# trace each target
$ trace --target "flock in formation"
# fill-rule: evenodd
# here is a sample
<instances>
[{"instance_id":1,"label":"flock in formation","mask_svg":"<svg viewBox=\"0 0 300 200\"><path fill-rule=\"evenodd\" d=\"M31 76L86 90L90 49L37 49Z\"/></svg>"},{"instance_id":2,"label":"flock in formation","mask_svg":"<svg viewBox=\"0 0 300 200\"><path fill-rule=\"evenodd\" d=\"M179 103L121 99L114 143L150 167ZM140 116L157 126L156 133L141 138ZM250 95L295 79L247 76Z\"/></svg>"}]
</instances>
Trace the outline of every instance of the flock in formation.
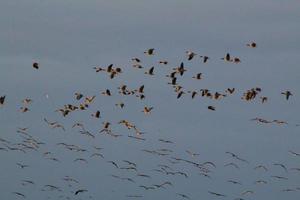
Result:
<instances>
[{"instance_id":1,"label":"flock in formation","mask_svg":"<svg viewBox=\"0 0 300 200\"><path fill-rule=\"evenodd\" d=\"M182 150L185 156L176 156L175 141L156 137L158 143L164 148L154 149L141 149L142 153L151 155L159 158L160 162L153 169L143 169L138 162L143 162L143 160L134 161L130 160L113 160L106 156L102 147L96 146L83 147L79 144L70 144L66 142L56 143L57 148L61 148L79 155L73 159L73 163L89 164L91 159L100 159L102 164L111 165L117 174L107 174L113 179L121 181L135 185L134 193L125 195L126 198L143 198L149 191L167 190L175 187L176 183L168 179L172 176L180 180L196 176L215 182L214 172L219 168L227 168L231 170L238 170L242 168L251 168L255 171L267 174L268 178L261 178L254 181L253 185L271 185L273 179L279 181L288 181L290 172L300 172L300 168L287 166L283 163L274 163L269 166L261 164L255 165L250 161L233 152L224 152L230 161L220 166L214 161L201 159L201 154L187 150ZM185 64L198 56L205 65L211 58L206 55L199 55L192 51L186 51L187 62L182 62L177 66L172 68L165 76L175 98L179 99L188 94L193 100L197 96L213 100L220 100L236 93L237 88L228 88L223 91L212 91L206 87L199 90L188 90L180 82L189 69ZM39 152L44 159L58 163L64 163L61 159L51 151L44 151L48 145L30 133L30 127L17 127L17 133L21 135L22 141L16 142L0 137L0 152L18 152L22 153ZM76 122L72 125L71 130L77 130L83 136L95 139L100 134L117 138L125 135L114 132L114 126L124 127L124 132L129 131L128 138L136 141L145 142L147 138L144 134L149 131L145 131L128 119L121 119L116 123L103 120L102 127L97 133L93 132L82 122ZM90 193L88 188L81 186L80 181L71 176L67 175L60 179L65 183L65 187L49 184L39 186L41 191L57 193L59 199L71 199L86 194L83 198L98 198ZM68 117L72 112L88 110L91 118L103 119L101 110L90 110L91 105L96 101L98 95L87 96L80 92L76 92L73 98L77 103L68 103L59 108L53 109L63 117ZM230 179L224 181L239 188L241 192L233 194L229 191L218 192L223 189L207 190L208 194L218 197L239 200L247 199L256 193L253 188L245 188L242 180ZM136 88L130 88L125 84L116 87L117 90L105 89L99 94L109 97L113 95L132 96L142 101L147 98L147 85L141 85ZM261 87L254 87L242 93L241 99L245 101L253 101L258 98L261 103L267 103L269 97L262 95ZM121 76L124 71L121 67L116 67L111 63L108 67L94 67L95 73L105 73L111 79ZM155 76L155 65L145 70L142 59L135 57L131 59L132 67L142 71L147 76ZM69 130L61 123L44 117L43 122L51 129L57 129L64 132ZM34 100L28 97L21 101L20 112L25 113L30 112L30 107ZM241 58L227 54L220 60L235 64L242 63ZM186 193L181 187L181 192L173 192L179 199L194 199L198 197ZM267 120L257 117L250 120L265 123L288 124L284 120ZM21 185L25 187L38 185L33 179L20 180ZM154 110L153 106L145 105L140 111L147 115L151 114ZM29 162L16 162L16 166L23 170L32 167ZM12 194L21 198L27 198L26 190L21 191L11 191ZM200 81L205 77L200 71L189 78ZM283 188L282 192L300 192L300 186L292 188ZM156 56L155 48L150 48L143 53L148 56ZM300 153L290 150L288 154L294 159L300 159ZM291 91L287 90L280 93L288 100L293 96ZM121 101L113 104L121 110L127 106ZM4 94L0 99L0 107L5 106L7 99ZM213 103L206 108L212 112L218 109ZM257 48L257 43L251 42L245 45L250 48ZM165 60L159 60L158 65L168 66L169 62ZM32 67L38 70L41 65L37 62L33 62ZM271 171L276 168L282 171L279 176ZM158 182L162 177L164 181Z\"/></svg>"}]
</instances>

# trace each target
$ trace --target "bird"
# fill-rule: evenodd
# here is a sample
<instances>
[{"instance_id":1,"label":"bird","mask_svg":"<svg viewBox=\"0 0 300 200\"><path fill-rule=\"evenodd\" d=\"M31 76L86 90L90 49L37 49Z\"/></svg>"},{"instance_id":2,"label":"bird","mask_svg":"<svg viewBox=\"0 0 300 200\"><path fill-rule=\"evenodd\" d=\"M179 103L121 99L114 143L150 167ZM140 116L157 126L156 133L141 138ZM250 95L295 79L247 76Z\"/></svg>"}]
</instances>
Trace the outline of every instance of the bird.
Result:
<instances>
[{"instance_id":1,"label":"bird","mask_svg":"<svg viewBox=\"0 0 300 200\"><path fill-rule=\"evenodd\" d=\"M222 197L226 197L226 195L214 192L210 191L207 192L209 193L216 196Z\"/></svg>"},{"instance_id":2,"label":"bird","mask_svg":"<svg viewBox=\"0 0 300 200\"><path fill-rule=\"evenodd\" d=\"M191 77L198 80L202 79L202 73L197 73L196 76Z\"/></svg>"},{"instance_id":3,"label":"bird","mask_svg":"<svg viewBox=\"0 0 300 200\"><path fill-rule=\"evenodd\" d=\"M73 194L78 195L80 193L89 191L85 189L80 189L74 192L76 193Z\"/></svg>"},{"instance_id":4,"label":"bird","mask_svg":"<svg viewBox=\"0 0 300 200\"><path fill-rule=\"evenodd\" d=\"M197 54L191 51L186 51L186 52L188 59L189 60L191 60L195 57L194 56L198 55Z\"/></svg>"},{"instance_id":5,"label":"bird","mask_svg":"<svg viewBox=\"0 0 300 200\"><path fill-rule=\"evenodd\" d=\"M226 92L231 93L229 94L233 94L235 90L235 88L227 88Z\"/></svg>"},{"instance_id":6,"label":"bird","mask_svg":"<svg viewBox=\"0 0 300 200\"><path fill-rule=\"evenodd\" d=\"M209 57L207 56L201 56L199 57L203 58L203 63L206 63L208 61Z\"/></svg>"},{"instance_id":7,"label":"bird","mask_svg":"<svg viewBox=\"0 0 300 200\"><path fill-rule=\"evenodd\" d=\"M116 168L120 168L119 167L114 161L109 161L107 162L113 164Z\"/></svg>"},{"instance_id":8,"label":"bird","mask_svg":"<svg viewBox=\"0 0 300 200\"><path fill-rule=\"evenodd\" d=\"M19 192L14 192L12 193L21 197L25 198L27 197L23 194Z\"/></svg>"},{"instance_id":9,"label":"bird","mask_svg":"<svg viewBox=\"0 0 300 200\"><path fill-rule=\"evenodd\" d=\"M144 54L149 55L154 55L154 50L156 49L153 48L151 48L149 49L145 51L144 50Z\"/></svg>"},{"instance_id":10,"label":"bird","mask_svg":"<svg viewBox=\"0 0 300 200\"><path fill-rule=\"evenodd\" d=\"M228 53L224 56L226 57L221 58L222 60L230 62L232 61L231 57L229 53Z\"/></svg>"},{"instance_id":11,"label":"bird","mask_svg":"<svg viewBox=\"0 0 300 200\"><path fill-rule=\"evenodd\" d=\"M107 96L111 96L111 93L109 89L107 89L100 94L102 94Z\"/></svg>"},{"instance_id":12,"label":"bird","mask_svg":"<svg viewBox=\"0 0 300 200\"><path fill-rule=\"evenodd\" d=\"M160 62L159 60L159 64L167 65L168 63L169 62L165 60L161 60Z\"/></svg>"},{"instance_id":13,"label":"bird","mask_svg":"<svg viewBox=\"0 0 300 200\"><path fill-rule=\"evenodd\" d=\"M297 153L291 150L289 150L289 154L290 153L296 156L300 156L300 153Z\"/></svg>"},{"instance_id":14,"label":"bird","mask_svg":"<svg viewBox=\"0 0 300 200\"><path fill-rule=\"evenodd\" d=\"M287 172L288 171L286 166L283 164L279 163L275 163L272 165L277 166L278 166L282 168Z\"/></svg>"},{"instance_id":15,"label":"bird","mask_svg":"<svg viewBox=\"0 0 300 200\"><path fill-rule=\"evenodd\" d=\"M147 71L144 73L150 75L154 75L153 71L154 73L154 66L152 67Z\"/></svg>"},{"instance_id":16,"label":"bird","mask_svg":"<svg viewBox=\"0 0 300 200\"><path fill-rule=\"evenodd\" d=\"M179 91L177 95L177 99L178 99L186 92L182 91Z\"/></svg>"},{"instance_id":17,"label":"bird","mask_svg":"<svg viewBox=\"0 0 300 200\"><path fill-rule=\"evenodd\" d=\"M241 193L241 195L242 195L245 196L243 195L253 194L254 192L255 191L247 190Z\"/></svg>"},{"instance_id":18,"label":"bird","mask_svg":"<svg viewBox=\"0 0 300 200\"><path fill-rule=\"evenodd\" d=\"M124 108L125 104L122 102L115 104L117 106L121 108Z\"/></svg>"},{"instance_id":19,"label":"bird","mask_svg":"<svg viewBox=\"0 0 300 200\"><path fill-rule=\"evenodd\" d=\"M180 193L176 193L177 195L185 199L190 199L190 197L184 194Z\"/></svg>"},{"instance_id":20,"label":"bird","mask_svg":"<svg viewBox=\"0 0 300 200\"><path fill-rule=\"evenodd\" d=\"M136 58L132 58L131 60L137 63L140 63L142 61L140 59L135 57Z\"/></svg>"},{"instance_id":21,"label":"bird","mask_svg":"<svg viewBox=\"0 0 300 200\"><path fill-rule=\"evenodd\" d=\"M289 100L289 97L294 95L288 90L287 91L280 93L286 96L286 100Z\"/></svg>"},{"instance_id":22,"label":"bird","mask_svg":"<svg viewBox=\"0 0 300 200\"><path fill-rule=\"evenodd\" d=\"M76 100L80 100L83 96L84 95L78 92L76 92L75 95Z\"/></svg>"},{"instance_id":23,"label":"bird","mask_svg":"<svg viewBox=\"0 0 300 200\"><path fill-rule=\"evenodd\" d=\"M5 96L1 96L0 99L0 105L4 105L5 100L6 96L4 95Z\"/></svg>"},{"instance_id":24,"label":"bird","mask_svg":"<svg viewBox=\"0 0 300 200\"><path fill-rule=\"evenodd\" d=\"M32 66L33 68L38 69L39 69L39 63L35 62L32 64Z\"/></svg>"},{"instance_id":25,"label":"bird","mask_svg":"<svg viewBox=\"0 0 300 200\"><path fill-rule=\"evenodd\" d=\"M249 42L251 43L247 43L246 46L253 48L256 48L257 46L258 45L254 42Z\"/></svg>"},{"instance_id":26,"label":"bird","mask_svg":"<svg viewBox=\"0 0 300 200\"><path fill-rule=\"evenodd\" d=\"M269 99L267 97L263 96L264 97L260 97L262 103L264 103Z\"/></svg>"},{"instance_id":27,"label":"bird","mask_svg":"<svg viewBox=\"0 0 300 200\"><path fill-rule=\"evenodd\" d=\"M268 171L268 168L263 165L259 165L254 168L255 170L259 169L263 169L264 171Z\"/></svg>"},{"instance_id":28,"label":"bird","mask_svg":"<svg viewBox=\"0 0 300 200\"><path fill-rule=\"evenodd\" d=\"M98 112L97 110L95 114L92 114L90 115L96 118L100 118L100 111L98 109Z\"/></svg>"},{"instance_id":29,"label":"bird","mask_svg":"<svg viewBox=\"0 0 300 200\"><path fill-rule=\"evenodd\" d=\"M241 62L241 61L238 57L234 57L233 59L233 63L237 64Z\"/></svg>"},{"instance_id":30,"label":"bird","mask_svg":"<svg viewBox=\"0 0 300 200\"><path fill-rule=\"evenodd\" d=\"M208 106L207 108L210 110L215 111L215 107L213 106Z\"/></svg>"},{"instance_id":31,"label":"bird","mask_svg":"<svg viewBox=\"0 0 300 200\"><path fill-rule=\"evenodd\" d=\"M153 110L153 107L149 107L145 106L142 112L144 112L146 114L150 114L151 110Z\"/></svg>"},{"instance_id":32,"label":"bird","mask_svg":"<svg viewBox=\"0 0 300 200\"><path fill-rule=\"evenodd\" d=\"M234 184L243 185L238 181L230 180L226 181Z\"/></svg>"}]
</instances>

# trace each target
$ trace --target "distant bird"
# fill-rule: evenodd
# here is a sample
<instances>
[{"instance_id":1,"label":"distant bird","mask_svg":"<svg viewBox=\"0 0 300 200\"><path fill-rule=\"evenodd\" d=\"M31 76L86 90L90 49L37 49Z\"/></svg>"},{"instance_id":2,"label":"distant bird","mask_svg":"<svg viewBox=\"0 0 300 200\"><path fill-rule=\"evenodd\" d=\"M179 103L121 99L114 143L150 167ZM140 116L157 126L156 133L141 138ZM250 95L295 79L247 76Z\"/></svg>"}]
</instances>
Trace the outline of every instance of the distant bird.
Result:
<instances>
[{"instance_id":1,"label":"distant bird","mask_svg":"<svg viewBox=\"0 0 300 200\"><path fill-rule=\"evenodd\" d=\"M146 114L150 114L151 110L153 110L153 107L147 107L145 106L142 112L144 112Z\"/></svg>"},{"instance_id":2,"label":"distant bird","mask_svg":"<svg viewBox=\"0 0 300 200\"><path fill-rule=\"evenodd\" d=\"M238 57L234 57L236 58L233 58L233 62L237 64L241 62L241 61Z\"/></svg>"},{"instance_id":3,"label":"distant bird","mask_svg":"<svg viewBox=\"0 0 300 200\"><path fill-rule=\"evenodd\" d=\"M23 168L30 167L28 165L22 164L21 163L17 163L18 166L23 169Z\"/></svg>"},{"instance_id":4,"label":"distant bird","mask_svg":"<svg viewBox=\"0 0 300 200\"><path fill-rule=\"evenodd\" d=\"M107 96L111 96L111 91L108 89L107 89L100 94L102 94Z\"/></svg>"},{"instance_id":5,"label":"distant bird","mask_svg":"<svg viewBox=\"0 0 300 200\"><path fill-rule=\"evenodd\" d=\"M0 99L0 106L3 105L4 105L4 103L6 96L4 95L5 96L1 96Z\"/></svg>"},{"instance_id":6,"label":"distant bird","mask_svg":"<svg viewBox=\"0 0 300 200\"><path fill-rule=\"evenodd\" d=\"M156 49L153 48L151 48L147 50L143 53L149 55L154 55L154 50Z\"/></svg>"},{"instance_id":7,"label":"distant bird","mask_svg":"<svg viewBox=\"0 0 300 200\"><path fill-rule=\"evenodd\" d=\"M286 96L286 100L288 100L290 96L294 96L293 95L288 89L287 91L280 93Z\"/></svg>"},{"instance_id":8,"label":"distant bird","mask_svg":"<svg viewBox=\"0 0 300 200\"><path fill-rule=\"evenodd\" d=\"M252 48L256 48L257 46L258 45L254 42L251 42L247 44L245 45Z\"/></svg>"},{"instance_id":9,"label":"distant bird","mask_svg":"<svg viewBox=\"0 0 300 200\"><path fill-rule=\"evenodd\" d=\"M226 197L226 195L214 192L210 191L207 192L209 193L216 196L222 197Z\"/></svg>"},{"instance_id":10,"label":"distant bird","mask_svg":"<svg viewBox=\"0 0 300 200\"><path fill-rule=\"evenodd\" d=\"M165 60L161 60L160 62L159 60L159 64L167 65L168 63L169 62Z\"/></svg>"},{"instance_id":11,"label":"distant bird","mask_svg":"<svg viewBox=\"0 0 300 200\"><path fill-rule=\"evenodd\" d=\"M116 168L120 168L119 167L114 161L109 161L107 162L113 164Z\"/></svg>"},{"instance_id":12,"label":"distant bird","mask_svg":"<svg viewBox=\"0 0 300 200\"><path fill-rule=\"evenodd\" d=\"M255 191L248 190L241 193L241 195L242 195L245 196L243 195L253 194L254 192Z\"/></svg>"},{"instance_id":13,"label":"distant bird","mask_svg":"<svg viewBox=\"0 0 300 200\"><path fill-rule=\"evenodd\" d=\"M74 192L76 193L73 194L78 195L80 193L89 191L85 189L80 189Z\"/></svg>"},{"instance_id":14,"label":"distant bird","mask_svg":"<svg viewBox=\"0 0 300 200\"><path fill-rule=\"evenodd\" d=\"M122 102L115 104L117 106L121 108L124 108L125 104Z\"/></svg>"},{"instance_id":15,"label":"distant bird","mask_svg":"<svg viewBox=\"0 0 300 200\"><path fill-rule=\"evenodd\" d=\"M279 163L275 163L272 165L277 166L278 166L285 170L287 172L288 171L286 166L283 164Z\"/></svg>"},{"instance_id":16,"label":"distant bird","mask_svg":"<svg viewBox=\"0 0 300 200\"><path fill-rule=\"evenodd\" d=\"M255 170L259 169L263 169L264 171L268 171L267 167L266 167L262 165L259 165L254 168Z\"/></svg>"},{"instance_id":17,"label":"distant bird","mask_svg":"<svg viewBox=\"0 0 300 200\"><path fill-rule=\"evenodd\" d=\"M75 95L76 100L80 100L83 96L83 94L76 92Z\"/></svg>"},{"instance_id":18,"label":"distant bird","mask_svg":"<svg viewBox=\"0 0 300 200\"><path fill-rule=\"evenodd\" d=\"M151 67L147 72L146 70L145 74L152 75L154 75L154 67Z\"/></svg>"},{"instance_id":19,"label":"distant bird","mask_svg":"<svg viewBox=\"0 0 300 200\"><path fill-rule=\"evenodd\" d=\"M236 164L231 162L231 163L226 164L224 165L225 167L230 166L232 166L236 168L237 169L239 169L239 166Z\"/></svg>"},{"instance_id":20,"label":"distant bird","mask_svg":"<svg viewBox=\"0 0 300 200\"><path fill-rule=\"evenodd\" d=\"M229 180L226 182L231 182L229 183L235 184L242 185L239 181Z\"/></svg>"},{"instance_id":21,"label":"distant bird","mask_svg":"<svg viewBox=\"0 0 300 200\"><path fill-rule=\"evenodd\" d=\"M23 194L19 192L14 192L12 193L21 197L25 198L27 197Z\"/></svg>"},{"instance_id":22,"label":"distant bird","mask_svg":"<svg viewBox=\"0 0 300 200\"><path fill-rule=\"evenodd\" d=\"M196 73L196 76L191 77L198 80L202 79L202 73L198 73L197 75Z\"/></svg>"},{"instance_id":23,"label":"distant bird","mask_svg":"<svg viewBox=\"0 0 300 200\"><path fill-rule=\"evenodd\" d=\"M226 56L220 59L230 62L232 61L231 57L229 53L228 53L225 55Z\"/></svg>"},{"instance_id":24,"label":"distant bird","mask_svg":"<svg viewBox=\"0 0 300 200\"><path fill-rule=\"evenodd\" d=\"M268 98L264 96L265 97L260 97L262 103L265 103L268 99Z\"/></svg>"},{"instance_id":25,"label":"distant bird","mask_svg":"<svg viewBox=\"0 0 300 200\"><path fill-rule=\"evenodd\" d=\"M154 190L156 188L151 186L140 185L139 187L144 188L146 190Z\"/></svg>"},{"instance_id":26,"label":"distant bird","mask_svg":"<svg viewBox=\"0 0 300 200\"><path fill-rule=\"evenodd\" d=\"M177 195L185 199L190 199L190 197L184 194L180 193L176 193Z\"/></svg>"},{"instance_id":27,"label":"distant bird","mask_svg":"<svg viewBox=\"0 0 300 200\"><path fill-rule=\"evenodd\" d=\"M179 99L184 93L184 91L180 91L177 95L177 99Z\"/></svg>"},{"instance_id":28,"label":"distant bird","mask_svg":"<svg viewBox=\"0 0 300 200\"><path fill-rule=\"evenodd\" d=\"M285 180L289 180L288 179L287 177L279 176L270 176L277 179Z\"/></svg>"},{"instance_id":29,"label":"distant bird","mask_svg":"<svg viewBox=\"0 0 300 200\"><path fill-rule=\"evenodd\" d=\"M213 106L208 106L208 109L214 111L215 111L215 107Z\"/></svg>"},{"instance_id":30,"label":"distant bird","mask_svg":"<svg viewBox=\"0 0 300 200\"><path fill-rule=\"evenodd\" d=\"M39 69L39 64L36 62L35 62L32 64L33 68L38 69Z\"/></svg>"},{"instance_id":31,"label":"distant bird","mask_svg":"<svg viewBox=\"0 0 300 200\"><path fill-rule=\"evenodd\" d=\"M22 100L22 103L26 105L30 104L33 100L29 98L26 98Z\"/></svg>"},{"instance_id":32,"label":"distant bird","mask_svg":"<svg viewBox=\"0 0 300 200\"><path fill-rule=\"evenodd\" d=\"M197 54L191 51L186 51L186 52L188 59L189 60L191 60L195 57L194 56L198 55Z\"/></svg>"},{"instance_id":33,"label":"distant bird","mask_svg":"<svg viewBox=\"0 0 300 200\"><path fill-rule=\"evenodd\" d=\"M131 60L135 62L140 63L142 61L138 58L132 58Z\"/></svg>"},{"instance_id":34,"label":"distant bird","mask_svg":"<svg viewBox=\"0 0 300 200\"><path fill-rule=\"evenodd\" d=\"M259 180L255 181L255 184L267 184L267 181L263 180Z\"/></svg>"},{"instance_id":35,"label":"distant bird","mask_svg":"<svg viewBox=\"0 0 300 200\"><path fill-rule=\"evenodd\" d=\"M188 150L186 150L186 154L187 153L193 157L201 155L198 153L194 153Z\"/></svg>"},{"instance_id":36,"label":"distant bird","mask_svg":"<svg viewBox=\"0 0 300 200\"><path fill-rule=\"evenodd\" d=\"M98 109L98 112L97 110L95 114L92 114L92 116L96 118L100 118L100 111Z\"/></svg>"},{"instance_id":37,"label":"distant bird","mask_svg":"<svg viewBox=\"0 0 300 200\"><path fill-rule=\"evenodd\" d=\"M208 61L209 57L207 56L201 56L199 57L203 58L203 63L206 63Z\"/></svg>"},{"instance_id":38,"label":"distant bird","mask_svg":"<svg viewBox=\"0 0 300 200\"><path fill-rule=\"evenodd\" d=\"M231 94L233 94L235 90L235 88L229 88L225 91L228 92Z\"/></svg>"},{"instance_id":39,"label":"distant bird","mask_svg":"<svg viewBox=\"0 0 300 200\"><path fill-rule=\"evenodd\" d=\"M293 151L289 150L290 153L296 156L300 156L300 153L297 153Z\"/></svg>"}]
</instances>

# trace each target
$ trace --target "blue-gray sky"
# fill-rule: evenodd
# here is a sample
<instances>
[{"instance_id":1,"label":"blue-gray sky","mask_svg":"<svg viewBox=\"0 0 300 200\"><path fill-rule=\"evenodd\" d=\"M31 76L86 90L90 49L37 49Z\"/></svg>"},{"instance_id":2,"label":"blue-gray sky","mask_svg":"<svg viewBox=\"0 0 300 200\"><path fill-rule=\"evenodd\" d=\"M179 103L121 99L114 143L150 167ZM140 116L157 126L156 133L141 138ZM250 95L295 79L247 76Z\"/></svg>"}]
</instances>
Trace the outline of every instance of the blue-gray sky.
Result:
<instances>
[{"instance_id":1,"label":"blue-gray sky","mask_svg":"<svg viewBox=\"0 0 300 200\"><path fill-rule=\"evenodd\" d=\"M46 143L36 151L29 151L25 154L17 151L0 152L1 163L0 196L5 199L15 199L14 191L25 193L28 199L56 199L61 195L75 197L71 192L81 188L88 188L88 192L76 198L126 199L128 194L142 194L144 199L180 199L175 193L183 193L193 198L215 198L206 191L214 191L226 194L226 199L235 199L245 190L255 190L254 194L244 197L246 199L299 199L300 191L282 193L283 189L300 187L300 172L291 170L287 173L272 164L283 163L289 168L299 167L300 158L289 154L289 150L300 152L299 120L300 40L300 2L296 0L281 1L273 0L240 1L236 0L218 1L213 0L165 1L144 1L136 0L120 1L80 0L24 1L12 0L0 2L0 96L6 95L6 103L0 109L1 138L16 144L23 141L16 127L29 127L29 134ZM165 76L183 61L188 71L179 80L185 91L208 88L212 91L224 92L228 87L236 87L236 93L219 101L198 97L192 100L189 93L177 100ZM172 155L199 162L212 161L218 166L213 171L211 180L201 176L193 167L182 163L172 166L166 158L145 154L141 149L169 148L173 150ZM65 104L76 104L74 92L82 92L85 96L97 95L96 100L87 111L74 112L65 118L54 111ZM150 174L153 178L149 180L136 177L134 172L122 171L113 168L107 161L112 160L123 166L124 159L136 162L140 173ZM146 99L142 101L133 96L125 97L117 94L117 87L126 83L130 89L145 84ZM126 137L133 132L117 124L120 119L128 119L145 132L146 141L139 142ZM190 178L162 175L153 171L158 164L167 164L188 173ZM240 99L244 91L254 87L262 87L261 96L268 96L268 102L263 104L257 99L250 103ZM112 63L125 71L111 81L105 73L95 73L92 67L99 66L105 67ZM111 121L114 132L124 135L117 139L97 133L101 128L103 121ZM79 134L77 129L70 128L76 120L83 122L89 130L97 136L93 139ZM157 184L168 180L173 182L173 187L152 191L144 191L139 185ZM79 145L90 152L74 153L56 145L60 142ZM278 119L287 121L289 125L259 124L249 119L260 117L270 120ZM188 49L202 55L207 55L211 58L206 65L199 57L188 62L185 53ZM43 117L64 124L66 131L51 129L43 122ZM242 59L240 64L225 63L220 59L228 52ZM21 100L27 97L33 98L29 113L20 113ZM90 158L94 145L103 147L104 159ZM243 164L230 158L225 151L233 151L251 163ZM41 192L45 184L58 185L64 192ZM141 70L134 69L130 59L134 57L140 57L145 68ZM71 187L61 180L66 174L81 181ZM62 162L58 163L44 159L42 154L49 150ZM261 163L271 168L266 174L252 169ZM114 178L110 174L133 178L136 183L125 182ZM153 112L146 117L141 111L144 106L154 106ZM240 171L223 165L232 160L240 165ZM35 186L21 186L22 179L35 180ZM155 75L151 77L144 74L145 70L155 65ZM89 115L99 109L103 118L96 120ZM155 56L146 56L142 53L149 48L155 48ZM239 186L228 184L227 179L240 180L244 185ZM203 80L197 81L190 78L198 72L203 72ZM100 94L107 87L114 93L110 98ZM280 93L289 89L293 94L289 101ZM257 41L257 49L246 48L246 42ZM172 140L175 144L169 145L158 142L159 138ZM268 180L267 186L252 184L259 179ZM87 164L72 161L81 156L89 160ZM277 181L271 175L287 176L289 180ZM123 110L118 109L114 104L122 101L127 105ZM168 66L161 66L156 62L163 59L169 60ZM200 153L199 157L190 157L185 150ZM29 168L19 169L16 162L28 164ZM32 68L32 62L40 63L39 71ZM216 106L216 112L207 110L208 105ZM7 147L1 142L0 147Z\"/></svg>"}]
</instances>

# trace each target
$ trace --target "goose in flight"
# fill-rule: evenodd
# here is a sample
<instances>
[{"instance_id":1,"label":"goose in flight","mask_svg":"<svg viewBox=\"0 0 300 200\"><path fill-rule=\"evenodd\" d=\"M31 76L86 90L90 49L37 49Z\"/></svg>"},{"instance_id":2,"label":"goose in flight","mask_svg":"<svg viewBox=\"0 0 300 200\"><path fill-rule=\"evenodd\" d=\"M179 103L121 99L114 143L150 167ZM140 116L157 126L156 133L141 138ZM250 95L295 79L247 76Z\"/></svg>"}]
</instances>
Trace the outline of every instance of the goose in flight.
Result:
<instances>
[{"instance_id":1,"label":"goose in flight","mask_svg":"<svg viewBox=\"0 0 300 200\"><path fill-rule=\"evenodd\" d=\"M257 46L258 45L254 42L251 42L246 44L247 47L256 48Z\"/></svg>"},{"instance_id":2,"label":"goose in flight","mask_svg":"<svg viewBox=\"0 0 300 200\"><path fill-rule=\"evenodd\" d=\"M226 197L226 195L214 192L210 191L207 192L209 193L216 196L222 197Z\"/></svg>"},{"instance_id":3,"label":"goose in flight","mask_svg":"<svg viewBox=\"0 0 300 200\"><path fill-rule=\"evenodd\" d=\"M208 106L207 108L210 110L215 111L215 107L213 106Z\"/></svg>"},{"instance_id":4,"label":"goose in flight","mask_svg":"<svg viewBox=\"0 0 300 200\"><path fill-rule=\"evenodd\" d=\"M84 95L78 92L76 92L75 95L76 100L80 100L83 96Z\"/></svg>"},{"instance_id":5,"label":"goose in flight","mask_svg":"<svg viewBox=\"0 0 300 200\"><path fill-rule=\"evenodd\" d=\"M4 95L5 96L1 96L0 99L0 106L3 105L4 105L4 103L6 96Z\"/></svg>"},{"instance_id":6,"label":"goose in flight","mask_svg":"<svg viewBox=\"0 0 300 200\"><path fill-rule=\"evenodd\" d=\"M153 111L153 107L149 107L145 106L142 112L144 112L146 114L150 114L151 112L152 109Z\"/></svg>"},{"instance_id":7,"label":"goose in flight","mask_svg":"<svg viewBox=\"0 0 300 200\"><path fill-rule=\"evenodd\" d=\"M285 172L288 172L287 167L283 164L279 163L275 163L272 165L277 166L278 166L285 170Z\"/></svg>"},{"instance_id":8,"label":"goose in flight","mask_svg":"<svg viewBox=\"0 0 300 200\"><path fill-rule=\"evenodd\" d=\"M230 62L232 61L231 57L229 53L228 53L224 56L226 57L220 58L225 61Z\"/></svg>"},{"instance_id":9,"label":"goose in flight","mask_svg":"<svg viewBox=\"0 0 300 200\"><path fill-rule=\"evenodd\" d=\"M194 79L201 80L202 78L202 73L197 73L196 76L191 77Z\"/></svg>"},{"instance_id":10,"label":"goose in flight","mask_svg":"<svg viewBox=\"0 0 300 200\"><path fill-rule=\"evenodd\" d=\"M144 54L149 55L154 55L154 50L156 49L153 48L151 48L147 50L144 52Z\"/></svg>"},{"instance_id":11,"label":"goose in flight","mask_svg":"<svg viewBox=\"0 0 300 200\"><path fill-rule=\"evenodd\" d=\"M147 71L144 73L150 75L154 75L154 66L152 67Z\"/></svg>"},{"instance_id":12,"label":"goose in flight","mask_svg":"<svg viewBox=\"0 0 300 200\"><path fill-rule=\"evenodd\" d=\"M188 59L189 60L191 60L195 57L194 56L198 55L197 54L191 51L186 51L186 52Z\"/></svg>"},{"instance_id":13,"label":"goose in flight","mask_svg":"<svg viewBox=\"0 0 300 200\"><path fill-rule=\"evenodd\" d=\"M209 60L207 59L211 59L207 56L201 56L199 57L203 58L203 63L205 63Z\"/></svg>"},{"instance_id":14,"label":"goose in flight","mask_svg":"<svg viewBox=\"0 0 300 200\"><path fill-rule=\"evenodd\" d=\"M190 197L184 194L180 193L176 193L177 195L185 199L190 199Z\"/></svg>"},{"instance_id":15,"label":"goose in flight","mask_svg":"<svg viewBox=\"0 0 300 200\"><path fill-rule=\"evenodd\" d=\"M287 91L280 93L286 96L286 100L288 100L290 96L294 96L293 95L288 89Z\"/></svg>"},{"instance_id":16,"label":"goose in flight","mask_svg":"<svg viewBox=\"0 0 300 200\"><path fill-rule=\"evenodd\" d=\"M19 192L13 192L13 194L14 194L21 197L25 198L27 197L23 194Z\"/></svg>"},{"instance_id":17,"label":"goose in flight","mask_svg":"<svg viewBox=\"0 0 300 200\"><path fill-rule=\"evenodd\" d=\"M300 153L297 153L293 151L289 150L290 153L296 156L300 156Z\"/></svg>"},{"instance_id":18,"label":"goose in flight","mask_svg":"<svg viewBox=\"0 0 300 200\"><path fill-rule=\"evenodd\" d=\"M36 62L35 61L32 65L33 68L38 69L39 69L39 64Z\"/></svg>"},{"instance_id":19,"label":"goose in flight","mask_svg":"<svg viewBox=\"0 0 300 200\"><path fill-rule=\"evenodd\" d=\"M95 114L92 114L90 115L96 118L100 118L100 111L98 109L98 112L97 110Z\"/></svg>"},{"instance_id":20,"label":"goose in flight","mask_svg":"<svg viewBox=\"0 0 300 200\"><path fill-rule=\"evenodd\" d=\"M74 192L76 193L73 194L78 195L80 193L89 191L85 189L80 189Z\"/></svg>"}]
</instances>

